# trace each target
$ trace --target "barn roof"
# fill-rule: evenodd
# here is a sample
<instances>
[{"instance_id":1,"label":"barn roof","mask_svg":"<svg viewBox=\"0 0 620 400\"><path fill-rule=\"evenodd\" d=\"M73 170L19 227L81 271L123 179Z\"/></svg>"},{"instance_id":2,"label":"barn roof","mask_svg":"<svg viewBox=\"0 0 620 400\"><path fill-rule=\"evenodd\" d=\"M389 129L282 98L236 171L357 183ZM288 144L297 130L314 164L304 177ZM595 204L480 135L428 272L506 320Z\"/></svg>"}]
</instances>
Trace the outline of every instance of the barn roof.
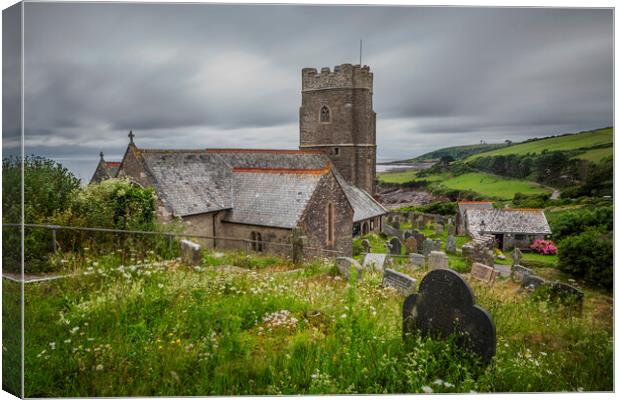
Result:
<instances>
[{"instance_id":1,"label":"barn roof","mask_svg":"<svg viewBox=\"0 0 620 400\"><path fill-rule=\"evenodd\" d=\"M466 212L467 230L471 232L498 233L533 234L551 234L551 230L542 209L468 209Z\"/></svg>"}]
</instances>

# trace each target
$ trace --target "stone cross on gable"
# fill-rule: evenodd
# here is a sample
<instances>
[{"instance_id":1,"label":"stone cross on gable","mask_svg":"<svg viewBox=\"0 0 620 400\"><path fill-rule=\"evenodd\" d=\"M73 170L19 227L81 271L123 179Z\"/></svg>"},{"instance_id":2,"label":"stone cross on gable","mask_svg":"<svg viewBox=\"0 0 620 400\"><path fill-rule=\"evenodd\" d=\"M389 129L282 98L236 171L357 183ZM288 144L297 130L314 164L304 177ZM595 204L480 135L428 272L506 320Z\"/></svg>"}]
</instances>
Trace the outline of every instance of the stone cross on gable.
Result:
<instances>
[{"instance_id":1,"label":"stone cross on gable","mask_svg":"<svg viewBox=\"0 0 620 400\"><path fill-rule=\"evenodd\" d=\"M128 136L130 139L130 143L133 143L133 139L135 135L133 133L131 129L128 135Z\"/></svg>"},{"instance_id":2,"label":"stone cross on gable","mask_svg":"<svg viewBox=\"0 0 620 400\"><path fill-rule=\"evenodd\" d=\"M104 156L104 155L102 151L100 151L100 158L103 162Z\"/></svg>"}]
</instances>

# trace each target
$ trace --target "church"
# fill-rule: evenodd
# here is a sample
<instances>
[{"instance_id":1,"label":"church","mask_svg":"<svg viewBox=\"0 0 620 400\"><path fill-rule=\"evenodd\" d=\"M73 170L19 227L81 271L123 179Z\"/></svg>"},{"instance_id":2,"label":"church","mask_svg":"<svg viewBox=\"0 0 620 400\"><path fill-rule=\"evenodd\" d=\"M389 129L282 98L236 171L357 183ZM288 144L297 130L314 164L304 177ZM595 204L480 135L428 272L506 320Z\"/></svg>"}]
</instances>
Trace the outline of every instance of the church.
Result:
<instances>
[{"instance_id":1,"label":"church","mask_svg":"<svg viewBox=\"0 0 620 400\"><path fill-rule=\"evenodd\" d=\"M126 178L143 187L153 187L158 195L157 214L162 222L179 218L187 225L186 233L213 237L201 240L206 247L288 254L293 230L300 230L304 237L304 253L310 256L352 255L352 237L380 230L387 210L373 198L376 182L376 115L372 107L373 76L368 66L344 64L333 69L302 69L302 103L300 109L300 150L210 148L206 149L145 149L138 147L133 132L129 132L129 143L121 162L106 162L102 155L90 183L117 177Z\"/></svg>"}]
</instances>

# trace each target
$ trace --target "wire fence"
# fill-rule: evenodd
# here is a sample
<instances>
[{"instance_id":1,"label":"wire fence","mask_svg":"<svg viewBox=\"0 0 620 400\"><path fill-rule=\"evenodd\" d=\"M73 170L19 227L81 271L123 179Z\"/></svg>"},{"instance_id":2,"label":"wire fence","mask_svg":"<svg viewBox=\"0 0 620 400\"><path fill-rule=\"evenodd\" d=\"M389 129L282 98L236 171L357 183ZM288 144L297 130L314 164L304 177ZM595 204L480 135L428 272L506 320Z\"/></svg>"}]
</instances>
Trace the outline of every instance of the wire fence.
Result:
<instances>
[{"instance_id":1,"label":"wire fence","mask_svg":"<svg viewBox=\"0 0 620 400\"><path fill-rule=\"evenodd\" d=\"M20 269L21 229L24 229L24 266L32 272L48 272L50 255L66 252L82 253L87 250L91 255L108 251L118 251L124 259L132 255L142 255L148 252L156 254L162 258L169 259L179 256L179 241L183 239L196 241L204 247L216 250L236 250L250 253L279 255L296 261L316 257L332 258L344 253L340 251L315 247L306 245L302 238L288 242L249 239L237 237L210 235L182 232L172 232L91 227L66 226L46 224L31 224L3 223L3 261L4 269L10 271Z\"/></svg>"}]
</instances>

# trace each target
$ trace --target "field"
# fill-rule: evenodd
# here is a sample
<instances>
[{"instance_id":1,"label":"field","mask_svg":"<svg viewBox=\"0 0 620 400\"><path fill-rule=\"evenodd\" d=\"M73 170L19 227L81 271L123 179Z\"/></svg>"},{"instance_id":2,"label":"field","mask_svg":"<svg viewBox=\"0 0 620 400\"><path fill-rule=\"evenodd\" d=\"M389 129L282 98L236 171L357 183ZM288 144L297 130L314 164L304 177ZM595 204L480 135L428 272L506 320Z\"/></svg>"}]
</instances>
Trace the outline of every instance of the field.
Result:
<instances>
[{"instance_id":1,"label":"field","mask_svg":"<svg viewBox=\"0 0 620 400\"><path fill-rule=\"evenodd\" d=\"M487 368L448 341L439 341L413 336L404 342L401 329L402 297L393 290L381 287L381 274L368 272L360 282L347 282L335 275L333 264L323 261L306 264L299 269L287 262L239 254L208 253L201 267L188 268L169 261L137 260L134 267L121 266L116 254L92 259L78 267L80 276L25 286L26 365L25 390L26 397L242 395L247 394L390 393L452 392L605 391L613 390L611 296L587 289L583 313L522 293L510 279L501 279L492 287L470 281L478 302L491 313L497 329L497 355ZM211 265L246 258L247 268ZM20 288L14 283L3 280L4 296L15 294ZM4 297L4 312L18 312ZM401 270L421 280L425 272ZM3 325L4 335L19 327Z\"/></svg>"},{"instance_id":2,"label":"field","mask_svg":"<svg viewBox=\"0 0 620 400\"><path fill-rule=\"evenodd\" d=\"M465 161L473 160L479 157L493 156L513 154L523 155L530 153L535 154L540 153L544 150L551 151L560 151L573 150L581 148L586 148L613 143L613 131L612 127L588 132L545 139L524 143L518 144L487 152L479 153L468 157Z\"/></svg>"},{"instance_id":3,"label":"field","mask_svg":"<svg viewBox=\"0 0 620 400\"><path fill-rule=\"evenodd\" d=\"M438 174L426 177L421 178L417 178L417 171L413 170L408 171L398 172L386 172L378 174L378 178L381 182L390 183L404 183L409 182L415 180L425 180L431 182L441 181L443 179L447 178L450 174Z\"/></svg>"},{"instance_id":4,"label":"field","mask_svg":"<svg viewBox=\"0 0 620 400\"><path fill-rule=\"evenodd\" d=\"M602 148L592 149L585 152L574 157L575 158L586 160L593 162L598 162L603 159L607 157L613 156L613 147L604 147Z\"/></svg>"}]
</instances>

